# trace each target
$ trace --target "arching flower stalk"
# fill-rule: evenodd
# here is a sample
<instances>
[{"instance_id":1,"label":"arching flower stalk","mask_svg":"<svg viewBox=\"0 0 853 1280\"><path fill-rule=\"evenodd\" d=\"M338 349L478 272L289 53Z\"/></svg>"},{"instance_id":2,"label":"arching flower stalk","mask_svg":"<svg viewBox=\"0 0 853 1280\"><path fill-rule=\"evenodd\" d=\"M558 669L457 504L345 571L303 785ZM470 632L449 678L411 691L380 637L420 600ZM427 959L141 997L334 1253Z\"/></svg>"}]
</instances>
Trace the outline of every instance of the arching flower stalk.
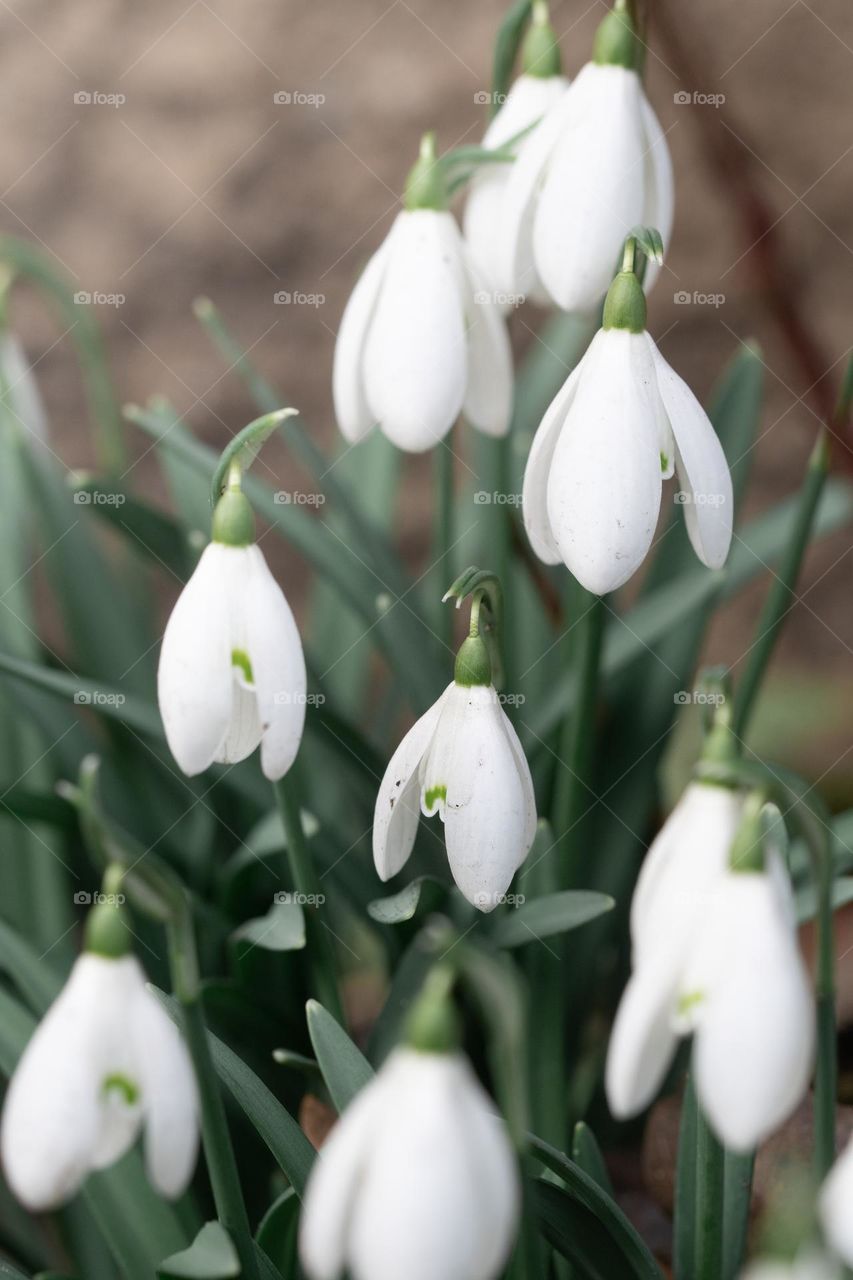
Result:
<instances>
[{"instance_id":1,"label":"arching flower stalk","mask_svg":"<svg viewBox=\"0 0 853 1280\"><path fill-rule=\"evenodd\" d=\"M345 309L335 347L333 389L336 417L344 437L354 444L377 425L398 448L419 453L439 444L462 412L471 425L488 435L501 436L508 431L512 398L512 364L510 347L503 320L465 246L453 215L447 209L447 191L443 168L435 156L434 135L426 135L419 160L407 181L405 202L381 248L374 254L358 281Z\"/></svg>"},{"instance_id":2,"label":"arching flower stalk","mask_svg":"<svg viewBox=\"0 0 853 1280\"><path fill-rule=\"evenodd\" d=\"M683 507L688 534L698 557L711 568L720 568L728 555L732 530L732 485L726 458L709 418L687 385L666 362L646 328L645 298L634 268L637 234L626 241L623 267L608 291L602 326L546 412L535 436L524 475L523 510L526 530L535 553L548 564L564 563L587 590L604 595L627 582L645 559L655 535L662 497L662 481L677 473L680 487L675 496Z\"/></svg>"}]
</instances>

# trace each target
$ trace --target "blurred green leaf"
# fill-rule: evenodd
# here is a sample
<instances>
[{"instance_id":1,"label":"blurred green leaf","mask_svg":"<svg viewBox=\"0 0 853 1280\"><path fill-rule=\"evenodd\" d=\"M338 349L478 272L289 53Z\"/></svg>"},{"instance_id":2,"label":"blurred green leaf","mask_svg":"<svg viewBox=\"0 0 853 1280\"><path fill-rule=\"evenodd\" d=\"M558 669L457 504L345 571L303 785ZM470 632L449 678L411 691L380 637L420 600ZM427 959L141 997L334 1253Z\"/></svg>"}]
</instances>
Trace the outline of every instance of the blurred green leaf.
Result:
<instances>
[{"instance_id":1,"label":"blurred green leaf","mask_svg":"<svg viewBox=\"0 0 853 1280\"><path fill-rule=\"evenodd\" d=\"M263 1249L283 1277L294 1277L298 1274L297 1241L300 1207L300 1202L293 1189L289 1187L269 1208L261 1221L256 1234L257 1243Z\"/></svg>"},{"instance_id":2,"label":"blurred green leaf","mask_svg":"<svg viewBox=\"0 0 853 1280\"><path fill-rule=\"evenodd\" d=\"M368 1061L331 1014L315 1000L309 1000L306 1006L308 1028L317 1061L333 1102L339 1113L345 1110L355 1096L373 1077L373 1070Z\"/></svg>"},{"instance_id":3,"label":"blurred green leaf","mask_svg":"<svg viewBox=\"0 0 853 1280\"><path fill-rule=\"evenodd\" d=\"M303 949L306 943L305 918L302 907L296 902L275 901L265 916L252 919L241 925L231 936L234 942L273 951L288 951Z\"/></svg>"},{"instance_id":4,"label":"blurred green leaf","mask_svg":"<svg viewBox=\"0 0 853 1280\"><path fill-rule=\"evenodd\" d=\"M572 1156L574 1163L596 1183L611 1199L615 1199L612 1183L601 1150L595 1137L588 1125L581 1121L575 1125L572 1146Z\"/></svg>"},{"instance_id":5,"label":"blurred green leaf","mask_svg":"<svg viewBox=\"0 0 853 1280\"><path fill-rule=\"evenodd\" d=\"M564 891L539 898L529 899L500 919L491 938L498 946L515 947L575 929L613 908L613 899L606 895L587 891Z\"/></svg>"},{"instance_id":6,"label":"blurred green leaf","mask_svg":"<svg viewBox=\"0 0 853 1280\"><path fill-rule=\"evenodd\" d=\"M426 911L434 910L447 891L447 887L432 876L426 875L416 878L395 894L371 901L367 908L370 917L378 923L391 925L411 921L421 906Z\"/></svg>"},{"instance_id":7,"label":"blurred green leaf","mask_svg":"<svg viewBox=\"0 0 853 1280\"><path fill-rule=\"evenodd\" d=\"M225 1228L217 1220L205 1224L189 1248L166 1258L157 1269L157 1276L162 1280L226 1280L240 1275L240 1264L237 1252Z\"/></svg>"}]
</instances>

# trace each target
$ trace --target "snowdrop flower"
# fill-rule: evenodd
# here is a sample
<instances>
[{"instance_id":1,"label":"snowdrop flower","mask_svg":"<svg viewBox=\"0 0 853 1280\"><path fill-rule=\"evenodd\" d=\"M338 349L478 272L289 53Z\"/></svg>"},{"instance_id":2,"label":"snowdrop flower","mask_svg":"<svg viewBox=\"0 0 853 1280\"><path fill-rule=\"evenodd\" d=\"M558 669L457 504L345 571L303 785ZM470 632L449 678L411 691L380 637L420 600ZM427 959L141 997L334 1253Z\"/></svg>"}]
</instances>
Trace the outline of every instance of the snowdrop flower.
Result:
<instances>
[{"instance_id":1,"label":"snowdrop flower","mask_svg":"<svg viewBox=\"0 0 853 1280\"><path fill-rule=\"evenodd\" d=\"M194 1074L186 1048L174 1024L146 987L144 972L129 949L130 934L120 918L121 908L105 902L92 909L87 926L87 950L76 962L67 983L30 1040L11 1080L4 1104L0 1142L5 1173L13 1193L33 1213L57 1208L75 1195L90 1172L111 1166L129 1150L144 1127L147 1176L161 1195L174 1199L184 1191L194 1168L198 1142L198 1101Z\"/></svg>"},{"instance_id":2,"label":"snowdrop flower","mask_svg":"<svg viewBox=\"0 0 853 1280\"><path fill-rule=\"evenodd\" d=\"M836 1161L823 1184L819 1199L819 1214L824 1233L831 1247L848 1267L853 1267L853 1216L850 1211L853 1200L853 1141L851 1141Z\"/></svg>"},{"instance_id":3,"label":"snowdrop flower","mask_svg":"<svg viewBox=\"0 0 853 1280\"><path fill-rule=\"evenodd\" d=\"M602 327L549 407L535 435L524 476L522 513L533 550L547 564L563 562L587 590L602 595L626 583L646 557L656 531L664 480L677 472L688 535L698 558L712 569L722 567L728 553L732 528L732 484L725 456L709 419L687 385L666 362L645 327L645 297L634 272L631 237L626 246L626 268L616 276L607 297Z\"/></svg>"},{"instance_id":4,"label":"snowdrop flower","mask_svg":"<svg viewBox=\"0 0 853 1280\"><path fill-rule=\"evenodd\" d=\"M512 398L512 360L505 324L465 246L453 215L447 211L443 179L430 135L408 182L405 208L398 215L386 239L365 268L345 308L334 352L333 389L336 417L344 437L353 444L363 438L376 424L396 446L410 452L422 452L441 442L461 412L472 425L488 435L503 436L508 430Z\"/></svg>"},{"instance_id":5,"label":"snowdrop flower","mask_svg":"<svg viewBox=\"0 0 853 1280\"><path fill-rule=\"evenodd\" d=\"M483 137L482 147L495 151L523 133L515 146L516 163L535 137L537 124L562 97L569 85L568 79L560 73L559 45L549 23L547 5L537 0L533 12L533 20L522 50L523 72L513 84ZM522 298L518 283L507 269L504 248L504 203L513 165L505 162L478 168L469 186L463 222L465 240L476 268L504 312ZM545 304L551 300L534 279L528 292L532 300Z\"/></svg>"},{"instance_id":6,"label":"snowdrop flower","mask_svg":"<svg viewBox=\"0 0 853 1280\"><path fill-rule=\"evenodd\" d=\"M228 485L214 512L212 538L177 602L165 629L158 672L159 705L169 746L181 769L191 777L213 764L243 761L260 744L264 776L275 781L287 773L298 751L304 724L306 693L306 671L300 638L291 610L255 542L252 509L237 485Z\"/></svg>"},{"instance_id":7,"label":"snowdrop flower","mask_svg":"<svg viewBox=\"0 0 853 1280\"><path fill-rule=\"evenodd\" d=\"M718 1137L733 1151L749 1151L776 1129L794 1110L808 1086L814 1051L814 1005L806 970L798 950L792 891L777 850L762 851L762 801L699 782L690 787L648 854L632 904L633 973L623 995L613 1029L606 1071L606 1090L611 1109L618 1118L636 1114L653 1099L662 1082L680 1035L694 1032L693 1070L700 1103Z\"/></svg>"},{"instance_id":8,"label":"snowdrop flower","mask_svg":"<svg viewBox=\"0 0 853 1280\"><path fill-rule=\"evenodd\" d=\"M409 1043L394 1050L373 1081L364 1088L338 1122L320 1152L308 1182L301 1222L299 1244L302 1263L311 1280L335 1280L346 1268L355 1280L491 1280L506 1262L517 1228L520 1197L516 1163L506 1132L465 1057L431 1033L427 1036L411 1035Z\"/></svg>"},{"instance_id":9,"label":"snowdrop flower","mask_svg":"<svg viewBox=\"0 0 853 1280\"><path fill-rule=\"evenodd\" d=\"M536 824L535 799L530 771L522 747L491 682L491 669L484 642L476 635L465 640L457 656L454 681L408 732L391 759L377 796L373 830L373 858L380 878L386 882L402 868L414 846L420 812L429 817L437 812L444 824L448 858L454 879L464 896L482 911L491 911L506 892L514 874L525 859L533 842Z\"/></svg>"},{"instance_id":10,"label":"snowdrop flower","mask_svg":"<svg viewBox=\"0 0 853 1280\"><path fill-rule=\"evenodd\" d=\"M615 8L603 21L596 36L593 61L584 66L567 92L554 104L510 171L504 207L504 269L521 292L530 293L541 285L559 307L569 311L592 312L606 292L624 240L634 225L656 226L667 245L673 220L673 181L671 161L665 137L644 92L638 71L640 43L633 29L625 0L617 0Z\"/></svg>"}]
</instances>

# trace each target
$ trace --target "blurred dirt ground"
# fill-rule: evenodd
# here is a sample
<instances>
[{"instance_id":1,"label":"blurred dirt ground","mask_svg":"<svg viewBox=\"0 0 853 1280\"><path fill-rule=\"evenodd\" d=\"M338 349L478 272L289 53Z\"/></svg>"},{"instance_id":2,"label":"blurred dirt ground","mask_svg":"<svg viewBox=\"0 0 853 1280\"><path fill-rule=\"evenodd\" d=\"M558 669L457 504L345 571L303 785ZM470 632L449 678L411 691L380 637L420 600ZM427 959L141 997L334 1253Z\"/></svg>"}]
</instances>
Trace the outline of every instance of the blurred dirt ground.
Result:
<instances>
[{"instance_id":1,"label":"blurred dirt ground","mask_svg":"<svg viewBox=\"0 0 853 1280\"><path fill-rule=\"evenodd\" d=\"M0 2L0 101L4 126L0 162L0 218L3 230L41 244L83 292L114 297L98 306L120 397L140 402L156 391L169 396L204 438L219 446L253 414L241 386L219 366L190 312L193 299L205 293L216 301L259 365L332 447L330 372L335 330L355 273L389 226L422 130L436 126L443 147L479 138L485 109L475 100L489 85L491 42L504 7L493 0L464 5L446 0L356 0L308 5L259 0L244 3L82 0L61 7L42 0ZM853 15L848 0L699 0L689 5L650 0L647 84L672 146L677 178L676 230L668 263L650 304L650 325L667 357L703 396L743 338L758 338L767 368L767 398L749 505L755 511L795 488L817 424L815 413L851 344L850 299L853 294ZM778 714L816 731L806 746L813 768L850 777L849 728L853 697L850 530L813 552L777 665ZM15 315L47 398L57 450L72 467L93 457L72 349L42 302L21 289ZM564 0L552 9L570 74L585 61L604 0ZM744 653L764 583L723 614L711 642L712 658L731 661ZM404 505L402 537L413 556L426 547L429 494L417 465L407 472L414 499ZM811 364L787 342L767 282L788 293L814 341ZM149 455L129 477L157 496L158 478ZM532 311L514 329L527 340L541 317ZM772 230L756 216L756 199L766 205Z\"/></svg>"}]
</instances>

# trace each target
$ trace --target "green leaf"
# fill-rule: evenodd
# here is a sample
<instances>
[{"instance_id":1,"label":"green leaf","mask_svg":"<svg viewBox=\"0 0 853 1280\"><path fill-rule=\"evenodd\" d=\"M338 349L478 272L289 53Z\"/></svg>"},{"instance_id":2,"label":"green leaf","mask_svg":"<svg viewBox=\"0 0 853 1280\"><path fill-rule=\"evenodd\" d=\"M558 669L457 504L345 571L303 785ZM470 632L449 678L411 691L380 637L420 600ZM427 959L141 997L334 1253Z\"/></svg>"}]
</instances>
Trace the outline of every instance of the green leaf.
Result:
<instances>
[{"instance_id":1,"label":"green leaf","mask_svg":"<svg viewBox=\"0 0 853 1280\"><path fill-rule=\"evenodd\" d=\"M18 1270L8 1263L0 1259L0 1277L4 1280L31 1280L25 1273ZM51 1273L42 1273L46 1275Z\"/></svg>"},{"instance_id":2,"label":"green leaf","mask_svg":"<svg viewBox=\"0 0 853 1280\"><path fill-rule=\"evenodd\" d=\"M525 993L518 971L508 955L474 942L468 936L455 946L452 957L464 986L476 1002L487 1029L488 1057L500 1108L515 1139L520 1142L527 1126L528 1091L526 1050L527 1034L527 1017Z\"/></svg>"},{"instance_id":3,"label":"green leaf","mask_svg":"<svg viewBox=\"0 0 853 1280\"><path fill-rule=\"evenodd\" d=\"M288 418L296 416L297 410L290 408L282 408L275 411L267 413L248 424L232 439L223 451L215 470L211 486L211 501L214 506L223 489L228 472L232 465L236 465L241 471L247 471L265 443L278 427Z\"/></svg>"},{"instance_id":4,"label":"green leaf","mask_svg":"<svg viewBox=\"0 0 853 1280\"><path fill-rule=\"evenodd\" d=\"M532 0L516 0L504 18L497 35L494 51L492 81L492 102L491 115L495 114L505 100L511 81L513 68L532 9Z\"/></svg>"},{"instance_id":5,"label":"green leaf","mask_svg":"<svg viewBox=\"0 0 853 1280\"><path fill-rule=\"evenodd\" d=\"M225 1228L217 1221L205 1223L189 1248L165 1259L157 1269L157 1276L162 1280L226 1280L240 1275L240 1264L238 1254Z\"/></svg>"},{"instance_id":6,"label":"green leaf","mask_svg":"<svg viewBox=\"0 0 853 1280\"><path fill-rule=\"evenodd\" d=\"M446 886L432 876L426 875L416 878L398 892L390 896L373 900L368 905L367 910L371 918L378 923L387 925L403 923L413 919L421 905L425 911L435 910L439 901L446 892Z\"/></svg>"},{"instance_id":7,"label":"green leaf","mask_svg":"<svg viewBox=\"0 0 853 1280\"><path fill-rule=\"evenodd\" d=\"M303 949L306 944L305 919L303 910L299 902L275 901L265 916L252 919L239 926L232 935L232 940L237 943L272 951L289 951Z\"/></svg>"},{"instance_id":8,"label":"green leaf","mask_svg":"<svg viewBox=\"0 0 853 1280\"><path fill-rule=\"evenodd\" d=\"M572 1147L572 1156L576 1165L585 1173L612 1199L614 1198L613 1186L601 1151L593 1132L584 1122L580 1121L575 1126Z\"/></svg>"},{"instance_id":9,"label":"green leaf","mask_svg":"<svg viewBox=\"0 0 853 1280\"><path fill-rule=\"evenodd\" d=\"M682 1101L678 1143L674 1197L673 1260L674 1274L681 1280L692 1275L696 1249L696 1164L698 1117L697 1101L692 1076L688 1074Z\"/></svg>"},{"instance_id":10,"label":"green leaf","mask_svg":"<svg viewBox=\"0 0 853 1280\"><path fill-rule=\"evenodd\" d=\"M170 516L129 493L121 485L107 481L100 477L77 479L77 492L90 494L95 499L87 509L118 532L135 552L164 568L183 583L189 574L197 553L189 533ZM105 502L102 494L114 500Z\"/></svg>"},{"instance_id":11,"label":"green leaf","mask_svg":"<svg viewBox=\"0 0 853 1280\"><path fill-rule=\"evenodd\" d=\"M542 1180L534 1183L535 1202L545 1236L557 1250L570 1260L583 1280L611 1280L632 1277L636 1280L661 1280L661 1271L641 1237L616 1204L598 1185L595 1180L559 1151L532 1135L529 1140L531 1153L564 1182L564 1188Z\"/></svg>"},{"instance_id":12,"label":"green leaf","mask_svg":"<svg viewBox=\"0 0 853 1280\"><path fill-rule=\"evenodd\" d=\"M613 908L614 900L605 894L586 891L565 891L529 900L506 914L499 921L491 939L498 945L505 947L515 947L575 929Z\"/></svg>"},{"instance_id":13,"label":"green leaf","mask_svg":"<svg viewBox=\"0 0 853 1280\"><path fill-rule=\"evenodd\" d=\"M374 1076L373 1070L368 1061L333 1017L315 1000L308 1000L306 1007L308 1029L318 1064L333 1102L339 1113L345 1110L355 1096Z\"/></svg>"},{"instance_id":14,"label":"green leaf","mask_svg":"<svg viewBox=\"0 0 853 1280\"><path fill-rule=\"evenodd\" d=\"M296 1258L300 1203L293 1189L289 1187L269 1208L261 1221L256 1234L257 1243L264 1251L283 1276L295 1276L297 1264Z\"/></svg>"}]
</instances>

